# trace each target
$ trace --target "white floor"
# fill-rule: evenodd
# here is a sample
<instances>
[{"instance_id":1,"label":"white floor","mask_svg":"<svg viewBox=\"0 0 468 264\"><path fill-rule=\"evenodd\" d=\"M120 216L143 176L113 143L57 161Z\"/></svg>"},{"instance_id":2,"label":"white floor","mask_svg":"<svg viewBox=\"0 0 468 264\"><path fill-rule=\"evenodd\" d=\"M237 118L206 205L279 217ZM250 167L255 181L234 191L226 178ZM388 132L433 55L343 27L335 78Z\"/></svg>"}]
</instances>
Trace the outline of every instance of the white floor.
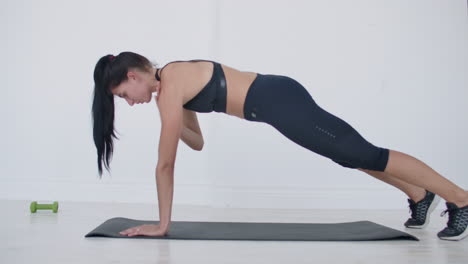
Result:
<instances>
[{"instance_id":1,"label":"white floor","mask_svg":"<svg viewBox=\"0 0 468 264\"><path fill-rule=\"evenodd\" d=\"M47 211L39 211L35 214L30 213L29 208L30 201L0 201L3 214L0 226L0 231L4 238L0 241L0 263L85 263L89 264L98 263L235 263L398 263L468 263L468 238L456 242L439 240L436 235L446 224L448 214L443 218L439 216L442 210L436 210L432 215L431 224L424 230L405 229L403 223L409 216L408 210L316 210L226 209L174 205L172 219L183 221L257 221L326 223L368 220L415 235L420 241L329 242L277 241L226 241L134 239L100 238L84 238L84 235L106 220L113 217L125 217L144 220L157 220L157 209L155 205L143 204L59 202L59 212L55 214Z\"/></svg>"}]
</instances>

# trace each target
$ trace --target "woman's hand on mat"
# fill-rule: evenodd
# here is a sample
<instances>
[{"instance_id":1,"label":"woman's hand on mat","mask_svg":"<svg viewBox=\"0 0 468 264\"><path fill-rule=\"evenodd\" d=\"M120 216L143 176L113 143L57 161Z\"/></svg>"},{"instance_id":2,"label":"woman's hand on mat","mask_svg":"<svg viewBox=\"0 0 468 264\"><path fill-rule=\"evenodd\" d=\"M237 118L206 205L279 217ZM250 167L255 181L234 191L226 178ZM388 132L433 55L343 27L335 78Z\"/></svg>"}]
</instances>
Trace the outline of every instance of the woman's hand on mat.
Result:
<instances>
[{"instance_id":1,"label":"woman's hand on mat","mask_svg":"<svg viewBox=\"0 0 468 264\"><path fill-rule=\"evenodd\" d=\"M136 236L140 235L147 236L163 236L168 233L168 229L164 228L159 225L147 224L144 225L142 225L130 228L123 231L119 232L119 234L127 236Z\"/></svg>"}]
</instances>

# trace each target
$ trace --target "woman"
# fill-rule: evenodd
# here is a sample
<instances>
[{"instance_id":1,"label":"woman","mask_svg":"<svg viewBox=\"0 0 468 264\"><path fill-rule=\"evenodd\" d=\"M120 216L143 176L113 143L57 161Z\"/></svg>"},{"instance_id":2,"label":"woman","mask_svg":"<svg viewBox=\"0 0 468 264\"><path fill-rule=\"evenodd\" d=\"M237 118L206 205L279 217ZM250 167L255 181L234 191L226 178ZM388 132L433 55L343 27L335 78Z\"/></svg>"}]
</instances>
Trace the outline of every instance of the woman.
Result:
<instances>
[{"instance_id":1,"label":"woman","mask_svg":"<svg viewBox=\"0 0 468 264\"><path fill-rule=\"evenodd\" d=\"M409 196L408 201L412 216L403 224L409 228L423 228L429 223L429 215L436 207L440 197L445 198L449 217L447 227L438 233L439 238L449 240L460 240L467 236L468 212L468 192L459 187L439 174L421 161L407 154L373 145L367 141L349 124L321 108L299 82L287 76L240 71L217 62L206 60L173 61L160 68L154 67L144 56L131 52L122 52L118 56L106 55L97 62L94 73L95 89L92 109L94 125L93 135L97 150L99 175L102 175L102 161L108 170L113 150L112 137L117 138L114 133L114 96L122 97L130 105L150 102L153 93L157 93L155 98L162 122L156 174L160 221L158 225L142 225L122 231L122 235L163 236L169 231L173 193L173 177L177 146L180 139L194 150L202 150L204 143L202 134L197 119L196 113L221 112L254 122L263 122L269 124L295 143L329 159L341 166L360 170L399 189Z\"/></svg>"}]
</instances>

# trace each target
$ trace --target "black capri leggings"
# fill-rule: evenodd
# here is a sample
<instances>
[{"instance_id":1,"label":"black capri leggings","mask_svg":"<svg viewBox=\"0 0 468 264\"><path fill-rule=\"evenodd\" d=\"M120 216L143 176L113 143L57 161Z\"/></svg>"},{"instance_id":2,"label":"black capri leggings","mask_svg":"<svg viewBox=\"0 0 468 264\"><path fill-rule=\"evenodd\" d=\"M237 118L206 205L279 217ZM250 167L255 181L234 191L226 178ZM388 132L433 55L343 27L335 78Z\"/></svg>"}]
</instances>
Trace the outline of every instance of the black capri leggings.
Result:
<instances>
[{"instance_id":1,"label":"black capri leggings","mask_svg":"<svg viewBox=\"0 0 468 264\"><path fill-rule=\"evenodd\" d=\"M375 146L362 137L352 126L318 106L306 89L297 81L287 76L259 73L249 88L244 105L244 116L246 120L266 123L272 126L292 141L347 168L359 168L380 171L384 171L390 154L388 149Z\"/></svg>"}]
</instances>

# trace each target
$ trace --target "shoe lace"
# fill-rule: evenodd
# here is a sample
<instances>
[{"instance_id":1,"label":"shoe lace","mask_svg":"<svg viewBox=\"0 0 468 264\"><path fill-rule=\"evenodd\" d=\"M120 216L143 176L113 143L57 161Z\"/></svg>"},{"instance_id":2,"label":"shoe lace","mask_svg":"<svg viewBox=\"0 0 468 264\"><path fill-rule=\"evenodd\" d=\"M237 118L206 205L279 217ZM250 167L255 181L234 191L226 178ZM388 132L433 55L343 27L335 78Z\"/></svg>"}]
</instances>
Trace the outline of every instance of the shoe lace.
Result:
<instances>
[{"instance_id":1,"label":"shoe lace","mask_svg":"<svg viewBox=\"0 0 468 264\"><path fill-rule=\"evenodd\" d=\"M449 227L452 227L454 222L456 221L456 216L455 211L458 209L456 208L450 208L452 209L447 209L443 211L440 215L442 217L447 213L449 213L449 218L448 223L447 223Z\"/></svg>"},{"instance_id":2,"label":"shoe lace","mask_svg":"<svg viewBox=\"0 0 468 264\"><path fill-rule=\"evenodd\" d=\"M417 210L416 209L417 204L414 204L410 203L409 206L409 212L411 213L411 217L414 218L416 217Z\"/></svg>"}]
</instances>

